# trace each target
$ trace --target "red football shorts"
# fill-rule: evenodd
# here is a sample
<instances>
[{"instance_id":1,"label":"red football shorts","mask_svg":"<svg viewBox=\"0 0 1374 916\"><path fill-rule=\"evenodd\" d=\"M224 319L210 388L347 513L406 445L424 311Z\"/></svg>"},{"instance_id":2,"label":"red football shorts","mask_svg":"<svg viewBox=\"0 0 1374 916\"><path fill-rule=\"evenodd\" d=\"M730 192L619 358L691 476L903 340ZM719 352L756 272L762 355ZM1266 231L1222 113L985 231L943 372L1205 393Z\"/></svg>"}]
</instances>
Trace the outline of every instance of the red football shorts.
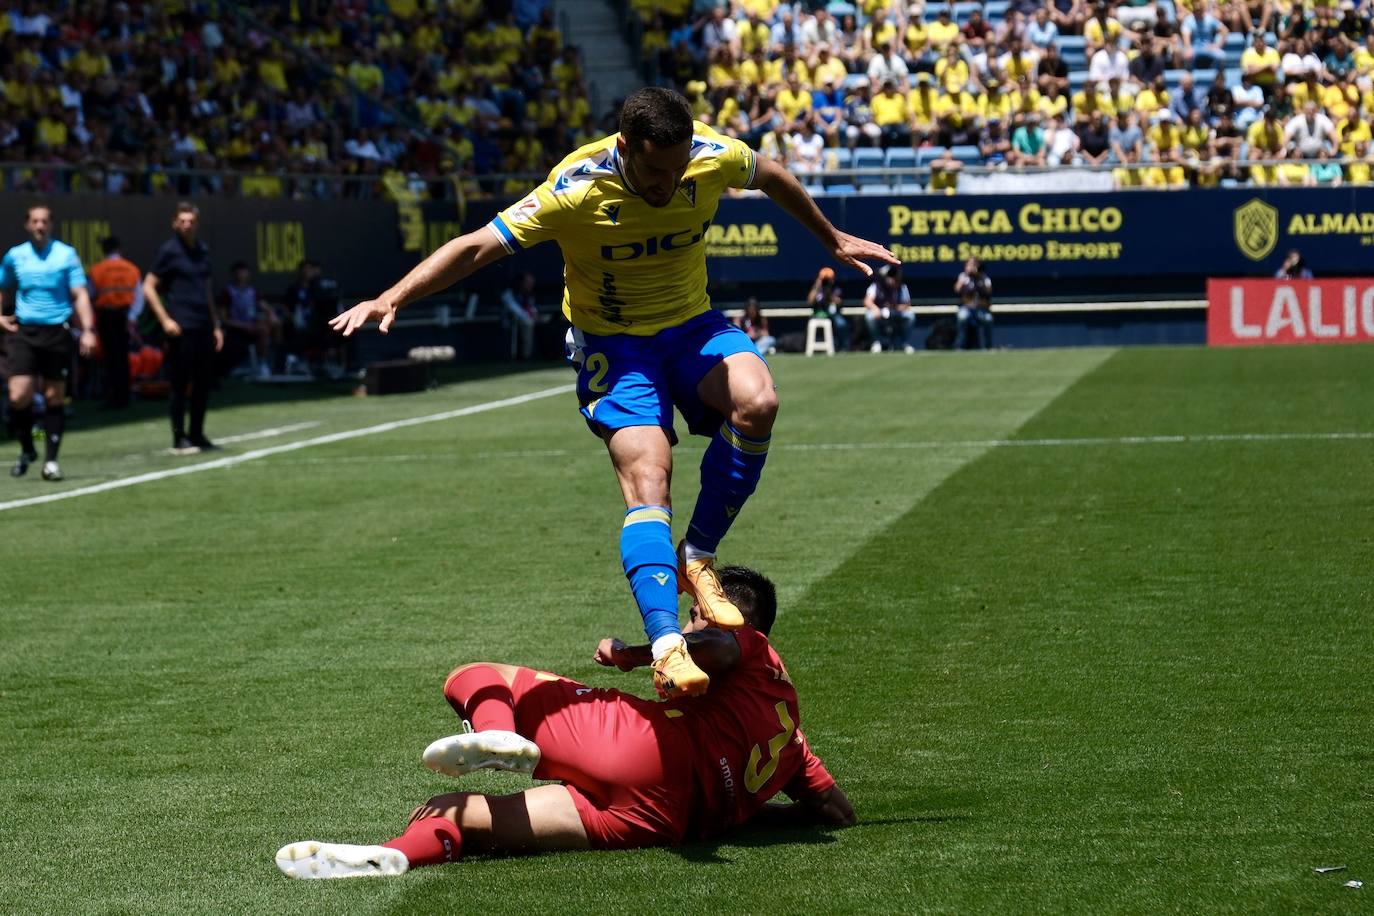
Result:
<instances>
[{"instance_id":1,"label":"red football shorts","mask_svg":"<svg viewBox=\"0 0 1374 916\"><path fill-rule=\"evenodd\" d=\"M539 746L542 756L533 778L565 782L594 849L621 849L680 844L686 835L694 793L690 745L680 720L668 717L665 706L611 689L592 688L566 678L521 667L513 684L517 730Z\"/></svg>"}]
</instances>

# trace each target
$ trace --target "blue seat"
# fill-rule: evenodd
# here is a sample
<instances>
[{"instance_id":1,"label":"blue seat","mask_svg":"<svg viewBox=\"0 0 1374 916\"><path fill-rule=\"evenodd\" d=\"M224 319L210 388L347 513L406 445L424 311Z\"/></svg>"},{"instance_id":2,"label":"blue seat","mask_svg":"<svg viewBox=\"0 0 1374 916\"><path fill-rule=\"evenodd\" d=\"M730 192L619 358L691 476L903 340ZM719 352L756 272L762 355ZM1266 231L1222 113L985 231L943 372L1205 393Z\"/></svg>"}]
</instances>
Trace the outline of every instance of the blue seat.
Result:
<instances>
[{"instance_id":1,"label":"blue seat","mask_svg":"<svg viewBox=\"0 0 1374 916\"><path fill-rule=\"evenodd\" d=\"M808 184L803 186L808 196L817 197L826 196L827 190L824 185L818 184Z\"/></svg>"},{"instance_id":2,"label":"blue seat","mask_svg":"<svg viewBox=\"0 0 1374 916\"><path fill-rule=\"evenodd\" d=\"M847 169L851 168L852 156L851 150L847 147L839 147L832 149L827 149L824 155L828 160L832 155L834 158L834 166L838 169Z\"/></svg>"},{"instance_id":3,"label":"blue seat","mask_svg":"<svg viewBox=\"0 0 1374 916\"><path fill-rule=\"evenodd\" d=\"M1224 48L1228 51L1234 50L1243 51L1251 42L1247 35L1239 31L1229 32L1223 45Z\"/></svg>"},{"instance_id":4,"label":"blue seat","mask_svg":"<svg viewBox=\"0 0 1374 916\"><path fill-rule=\"evenodd\" d=\"M1225 85L1229 87L1233 87L1240 84L1241 76L1241 70L1238 66L1233 68L1227 68L1224 72Z\"/></svg>"},{"instance_id":5,"label":"blue seat","mask_svg":"<svg viewBox=\"0 0 1374 916\"><path fill-rule=\"evenodd\" d=\"M1071 51L1061 55L1066 68L1071 71L1078 70L1086 71L1088 63L1084 54L1080 51Z\"/></svg>"},{"instance_id":6,"label":"blue seat","mask_svg":"<svg viewBox=\"0 0 1374 916\"><path fill-rule=\"evenodd\" d=\"M1217 70L1213 69L1198 69L1193 71L1194 81L1196 87L1209 87L1215 78Z\"/></svg>"},{"instance_id":7,"label":"blue seat","mask_svg":"<svg viewBox=\"0 0 1374 916\"><path fill-rule=\"evenodd\" d=\"M891 194L891 186L885 183L878 184L867 184L860 187L858 192L862 196L882 196Z\"/></svg>"},{"instance_id":8,"label":"blue seat","mask_svg":"<svg viewBox=\"0 0 1374 916\"><path fill-rule=\"evenodd\" d=\"M1085 70L1072 70L1069 74L1069 90L1071 94L1082 90L1088 81L1088 72Z\"/></svg>"},{"instance_id":9,"label":"blue seat","mask_svg":"<svg viewBox=\"0 0 1374 916\"><path fill-rule=\"evenodd\" d=\"M925 188L922 184L915 182L904 182L894 186L893 189L894 194L901 195L920 195L925 192Z\"/></svg>"},{"instance_id":10,"label":"blue seat","mask_svg":"<svg viewBox=\"0 0 1374 916\"><path fill-rule=\"evenodd\" d=\"M1085 49L1085 39L1083 35L1079 34L1061 34L1057 40L1056 45L1061 53L1067 50L1072 49L1081 51Z\"/></svg>"},{"instance_id":11,"label":"blue seat","mask_svg":"<svg viewBox=\"0 0 1374 916\"><path fill-rule=\"evenodd\" d=\"M917 152L909 147L894 147L887 150L885 163L885 167L890 170L911 170L917 165Z\"/></svg>"},{"instance_id":12,"label":"blue seat","mask_svg":"<svg viewBox=\"0 0 1374 916\"><path fill-rule=\"evenodd\" d=\"M827 196L846 196L856 194L856 188L851 184L834 184L827 187Z\"/></svg>"},{"instance_id":13,"label":"blue seat","mask_svg":"<svg viewBox=\"0 0 1374 916\"><path fill-rule=\"evenodd\" d=\"M991 0L991 2L986 3L984 7L984 13L985 19L992 23L997 23L1004 19L1009 5L1008 0Z\"/></svg>"},{"instance_id":14,"label":"blue seat","mask_svg":"<svg viewBox=\"0 0 1374 916\"><path fill-rule=\"evenodd\" d=\"M980 165L983 163L983 157L978 147L971 145L955 145L950 151L953 158L965 164Z\"/></svg>"},{"instance_id":15,"label":"blue seat","mask_svg":"<svg viewBox=\"0 0 1374 916\"><path fill-rule=\"evenodd\" d=\"M881 169L885 167L885 156L882 150L874 148L859 148L854 151L852 167L857 170L862 169ZM854 180L855 184L861 187L872 183L883 182L882 176L876 175L857 175Z\"/></svg>"},{"instance_id":16,"label":"blue seat","mask_svg":"<svg viewBox=\"0 0 1374 916\"><path fill-rule=\"evenodd\" d=\"M837 19L839 19L846 15L852 15L857 13L856 7L852 4L847 2L830 2L827 7L828 12Z\"/></svg>"},{"instance_id":17,"label":"blue seat","mask_svg":"<svg viewBox=\"0 0 1374 916\"><path fill-rule=\"evenodd\" d=\"M843 88L847 91L851 91L855 90L868 82L868 77L864 74L855 74L851 73L846 76Z\"/></svg>"},{"instance_id":18,"label":"blue seat","mask_svg":"<svg viewBox=\"0 0 1374 916\"><path fill-rule=\"evenodd\" d=\"M946 151L946 147L924 147L917 151L915 163L916 167L926 167L931 162L942 156Z\"/></svg>"}]
</instances>

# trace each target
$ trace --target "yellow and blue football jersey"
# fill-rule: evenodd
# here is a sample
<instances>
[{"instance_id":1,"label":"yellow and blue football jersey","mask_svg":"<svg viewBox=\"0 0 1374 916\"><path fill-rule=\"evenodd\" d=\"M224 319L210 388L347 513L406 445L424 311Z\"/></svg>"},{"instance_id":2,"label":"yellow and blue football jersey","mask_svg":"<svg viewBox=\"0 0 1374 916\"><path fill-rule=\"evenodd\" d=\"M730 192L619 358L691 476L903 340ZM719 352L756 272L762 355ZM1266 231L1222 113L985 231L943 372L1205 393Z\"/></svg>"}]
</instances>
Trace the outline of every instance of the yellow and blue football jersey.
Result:
<instances>
[{"instance_id":1,"label":"yellow and blue football jersey","mask_svg":"<svg viewBox=\"0 0 1374 916\"><path fill-rule=\"evenodd\" d=\"M651 335L709 310L704 240L725 188L749 188L755 179L756 156L747 145L697 122L694 127L690 164L670 204L655 208L639 198L625 176L614 135L583 146L562 161L534 191L499 214L488 226L509 253L552 239L559 244L565 260L563 312L573 326L592 334Z\"/></svg>"}]
</instances>

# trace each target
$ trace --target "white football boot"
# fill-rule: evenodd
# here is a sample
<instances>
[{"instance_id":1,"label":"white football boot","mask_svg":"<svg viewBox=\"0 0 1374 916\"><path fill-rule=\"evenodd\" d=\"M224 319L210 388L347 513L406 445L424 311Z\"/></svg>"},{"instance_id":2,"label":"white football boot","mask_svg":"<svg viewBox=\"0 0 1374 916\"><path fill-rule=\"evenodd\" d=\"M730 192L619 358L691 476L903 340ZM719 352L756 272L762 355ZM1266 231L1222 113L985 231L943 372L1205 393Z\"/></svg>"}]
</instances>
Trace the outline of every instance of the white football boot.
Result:
<instances>
[{"instance_id":1,"label":"white football boot","mask_svg":"<svg viewBox=\"0 0 1374 916\"><path fill-rule=\"evenodd\" d=\"M329 879L363 877L383 877L404 874L409 868L408 858L401 851L378 845L354 845L307 840L288 844L275 853L276 866L288 877L296 879Z\"/></svg>"},{"instance_id":2,"label":"white football boot","mask_svg":"<svg viewBox=\"0 0 1374 916\"><path fill-rule=\"evenodd\" d=\"M423 753L423 761L426 767L436 772L453 777L461 776L476 769L489 768L531 774L540 762L541 752L535 743L513 731L497 730L473 731L469 723L464 722L465 732L438 739L430 744Z\"/></svg>"}]
</instances>

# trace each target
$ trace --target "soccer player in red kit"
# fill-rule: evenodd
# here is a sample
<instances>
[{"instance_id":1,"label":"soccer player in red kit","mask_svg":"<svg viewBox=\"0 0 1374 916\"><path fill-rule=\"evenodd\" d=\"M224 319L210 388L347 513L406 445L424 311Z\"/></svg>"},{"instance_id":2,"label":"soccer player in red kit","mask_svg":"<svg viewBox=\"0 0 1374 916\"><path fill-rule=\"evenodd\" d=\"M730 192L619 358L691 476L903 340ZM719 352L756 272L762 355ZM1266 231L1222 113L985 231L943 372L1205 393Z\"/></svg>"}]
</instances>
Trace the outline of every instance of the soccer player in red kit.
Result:
<instances>
[{"instance_id":1,"label":"soccer player in red kit","mask_svg":"<svg viewBox=\"0 0 1374 916\"><path fill-rule=\"evenodd\" d=\"M435 797L415 810L403 835L380 845L347 845L307 840L286 845L276 855L277 866L291 878L322 878L395 875L414 867L456 861L466 850L493 853L662 846L715 837L748 820L845 826L855 822L851 805L801 733L797 694L782 662L766 638L777 612L772 582L744 567L724 567L718 572L727 595L745 616L746 626L732 633L709 627L695 606L685 633L694 660L713 678L705 696L658 703L528 668L491 664L465 665L449 675L443 692L456 711L471 722L471 731L437 740L423 754L427 767L454 777L484 766L532 773L534 778L561 781L504 797L456 792ZM626 671L653 663L650 649L606 638L597 648L596 661ZM795 800L789 805L767 803L778 791Z\"/></svg>"}]
</instances>

